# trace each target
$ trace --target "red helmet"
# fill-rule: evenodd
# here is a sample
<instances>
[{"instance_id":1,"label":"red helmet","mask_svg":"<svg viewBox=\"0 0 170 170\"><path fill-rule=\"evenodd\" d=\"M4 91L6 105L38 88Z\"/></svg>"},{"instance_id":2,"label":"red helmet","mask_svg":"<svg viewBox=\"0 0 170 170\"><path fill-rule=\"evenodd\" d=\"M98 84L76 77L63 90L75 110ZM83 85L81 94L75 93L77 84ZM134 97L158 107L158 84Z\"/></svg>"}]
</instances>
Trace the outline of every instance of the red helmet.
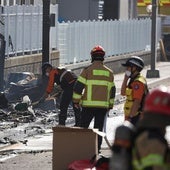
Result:
<instances>
[{"instance_id":1,"label":"red helmet","mask_svg":"<svg viewBox=\"0 0 170 170\"><path fill-rule=\"evenodd\" d=\"M98 45L99 46L96 46L92 49L90 55L91 53L92 61L97 60L103 61L104 60L105 52L104 48L102 46Z\"/></svg>"},{"instance_id":2,"label":"red helmet","mask_svg":"<svg viewBox=\"0 0 170 170\"><path fill-rule=\"evenodd\" d=\"M160 86L159 88L156 88L149 93L145 100L144 109L143 108L144 113L143 118L139 121L138 126L138 127L157 128L163 128L168 125L170 125L170 89L164 86Z\"/></svg>"},{"instance_id":3,"label":"red helmet","mask_svg":"<svg viewBox=\"0 0 170 170\"><path fill-rule=\"evenodd\" d=\"M160 86L160 87L153 90L151 92L146 98L144 108L144 112L150 112L155 113L162 114L170 116L170 89L168 89L168 88L164 86Z\"/></svg>"}]
</instances>

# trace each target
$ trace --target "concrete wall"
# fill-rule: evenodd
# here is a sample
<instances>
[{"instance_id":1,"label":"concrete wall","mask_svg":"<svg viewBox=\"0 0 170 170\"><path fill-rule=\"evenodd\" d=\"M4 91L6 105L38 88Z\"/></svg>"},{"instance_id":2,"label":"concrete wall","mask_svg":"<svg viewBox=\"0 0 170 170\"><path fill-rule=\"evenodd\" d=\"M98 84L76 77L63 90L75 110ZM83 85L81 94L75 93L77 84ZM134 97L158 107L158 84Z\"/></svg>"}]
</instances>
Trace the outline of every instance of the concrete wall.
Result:
<instances>
[{"instance_id":1,"label":"concrete wall","mask_svg":"<svg viewBox=\"0 0 170 170\"><path fill-rule=\"evenodd\" d=\"M32 72L36 74L40 74L41 72L41 66L42 54L37 54L33 55L16 57L12 57L5 60L5 79L7 75L7 74L11 72L15 72L19 71L23 72L24 71L28 71ZM113 56L105 58L105 61L104 61L107 66L113 70L114 74L120 73L124 71L124 67L122 67L121 63L125 62L129 57L133 55L137 55L144 59L145 66L150 65L151 59L151 54L149 50L149 52L143 51L139 52L133 53L117 56ZM77 75L79 75L82 69L90 64L90 61L85 61L87 62L83 62L74 64L66 65L66 68L73 70ZM57 51L55 51L51 53L50 62L53 66L59 66L59 52ZM159 49L157 53L157 57L156 61L160 61L161 60L160 53Z\"/></svg>"},{"instance_id":2,"label":"concrete wall","mask_svg":"<svg viewBox=\"0 0 170 170\"><path fill-rule=\"evenodd\" d=\"M104 62L106 65L107 66L113 70L114 74L120 73L124 71L124 67L122 67L121 63L125 62L130 56L135 55L139 56L144 60L145 66L150 65L151 59L151 52L142 51L140 52L139 52L127 54L116 56L109 57L105 58ZM78 76L79 74L83 68L89 65L90 63L88 60L87 62L79 63L68 65L66 66L67 68L73 70ZM161 59L160 51L158 50L157 54L157 58L156 61L160 61Z\"/></svg>"},{"instance_id":3,"label":"concrete wall","mask_svg":"<svg viewBox=\"0 0 170 170\"><path fill-rule=\"evenodd\" d=\"M35 74L40 74L41 72L42 58L42 54L40 53L41 54L36 54L21 56L14 57L10 57L5 59L5 65L4 78L6 79L8 74L12 72L21 72L25 71L32 72ZM53 51L52 53L51 51L49 62L53 65L57 67L58 65L59 67L59 51Z\"/></svg>"}]
</instances>

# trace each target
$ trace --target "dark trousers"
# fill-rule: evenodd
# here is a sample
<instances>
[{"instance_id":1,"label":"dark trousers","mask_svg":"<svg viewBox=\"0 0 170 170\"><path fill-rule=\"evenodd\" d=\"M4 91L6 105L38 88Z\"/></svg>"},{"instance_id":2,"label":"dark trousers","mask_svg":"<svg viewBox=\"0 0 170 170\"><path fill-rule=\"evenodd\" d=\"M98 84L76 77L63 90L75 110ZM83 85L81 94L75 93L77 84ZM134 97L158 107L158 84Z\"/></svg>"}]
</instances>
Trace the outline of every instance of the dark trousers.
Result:
<instances>
[{"instance_id":1,"label":"dark trousers","mask_svg":"<svg viewBox=\"0 0 170 170\"><path fill-rule=\"evenodd\" d=\"M72 88L66 88L65 90L64 88L62 95L61 94L60 104L60 108L59 121L59 125L65 125L65 122L67 118L67 111L70 103L72 103L72 98L73 92ZM80 109L75 108L74 105L72 105L73 107L75 118L75 126L80 126Z\"/></svg>"},{"instance_id":2,"label":"dark trousers","mask_svg":"<svg viewBox=\"0 0 170 170\"><path fill-rule=\"evenodd\" d=\"M107 114L107 109L99 108L87 108L83 107L82 109L81 116L81 127L86 128L88 128L93 118L94 118L94 128L96 128L100 131L102 132L103 130L104 123L106 112ZM102 137L98 135L98 151L100 151L102 142Z\"/></svg>"}]
</instances>

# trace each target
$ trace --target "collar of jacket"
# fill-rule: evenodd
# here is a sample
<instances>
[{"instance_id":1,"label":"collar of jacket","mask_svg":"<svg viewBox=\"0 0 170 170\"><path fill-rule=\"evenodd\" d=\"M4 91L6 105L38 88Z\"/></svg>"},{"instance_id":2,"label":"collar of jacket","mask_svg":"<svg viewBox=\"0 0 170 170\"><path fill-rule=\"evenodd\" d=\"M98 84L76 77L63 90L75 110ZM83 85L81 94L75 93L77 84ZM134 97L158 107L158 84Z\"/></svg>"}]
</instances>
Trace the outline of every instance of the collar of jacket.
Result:
<instances>
[{"instance_id":1,"label":"collar of jacket","mask_svg":"<svg viewBox=\"0 0 170 170\"><path fill-rule=\"evenodd\" d=\"M93 61L92 64L102 64L103 66L103 61L95 60L97 61Z\"/></svg>"}]
</instances>

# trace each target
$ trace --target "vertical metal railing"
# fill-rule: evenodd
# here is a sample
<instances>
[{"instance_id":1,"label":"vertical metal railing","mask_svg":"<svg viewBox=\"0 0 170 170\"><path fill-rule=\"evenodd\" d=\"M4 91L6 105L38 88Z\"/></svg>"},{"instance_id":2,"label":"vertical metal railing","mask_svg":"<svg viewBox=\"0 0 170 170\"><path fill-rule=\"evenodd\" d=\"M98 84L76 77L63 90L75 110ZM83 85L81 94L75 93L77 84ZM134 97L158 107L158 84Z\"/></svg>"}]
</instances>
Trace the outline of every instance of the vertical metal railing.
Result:
<instances>
[{"instance_id":1,"label":"vertical metal railing","mask_svg":"<svg viewBox=\"0 0 170 170\"><path fill-rule=\"evenodd\" d=\"M124 20L90 21L83 21L62 23L58 23L58 5L51 5L51 12L56 14L55 20L56 24L55 27L50 27L50 49L58 49L60 53L60 64L62 65L84 61L85 61L90 59L90 51L94 45L100 44L105 48L106 52L106 57L119 55L137 51L150 50L151 40L151 18L141 19ZM6 46L5 53L7 57L21 55L36 53L41 52L42 48L42 6L25 6L23 5L19 6L4 6L3 15L5 26L5 36ZM157 44L161 36L161 20L162 19L158 18L157 27Z\"/></svg>"},{"instance_id":2,"label":"vertical metal railing","mask_svg":"<svg viewBox=\"0 0 170 170\"><path fill-rule=\"evenodd\" d=\"M3 14L2 15L4 19L5 25L5 39L7 43L5 51L6 56L8 57L28 54L37 53L41 52L42 48L42 5L32 6L33 5L26 6L28 5L17 5L13 6L4 6ZM52 5L50 6L52 14L53 13L55 13L56 17L56 26L52 28L51 27L50 42L50 48L53 49L57 49L57 36L58 28L57 30L58 10L58 5Z\"/></svg>"},{"instance_id":3,"label":"vertical metal railing","mask_svg":"<svg viewBox=\"0 0 170 170\"><path fill-rule=\"evenodd\" d=\"M112 21L114 20L102 21L84 21L61 23L58 24L58 40L60 55L60 59L61 57L60 63L64 65L65 64L74 63L89 60L90 58L90 51L95 45L100 44L105 48L106 52L106 56L110 56L123 54L140 51L145 50L150 50L151 42L151 21L150 17L145 19L122 20L118 20ZM157 45L161 36L161 21L158 17L157 28L158 26L157 33Z\"/></svg>"}]
</instances>

